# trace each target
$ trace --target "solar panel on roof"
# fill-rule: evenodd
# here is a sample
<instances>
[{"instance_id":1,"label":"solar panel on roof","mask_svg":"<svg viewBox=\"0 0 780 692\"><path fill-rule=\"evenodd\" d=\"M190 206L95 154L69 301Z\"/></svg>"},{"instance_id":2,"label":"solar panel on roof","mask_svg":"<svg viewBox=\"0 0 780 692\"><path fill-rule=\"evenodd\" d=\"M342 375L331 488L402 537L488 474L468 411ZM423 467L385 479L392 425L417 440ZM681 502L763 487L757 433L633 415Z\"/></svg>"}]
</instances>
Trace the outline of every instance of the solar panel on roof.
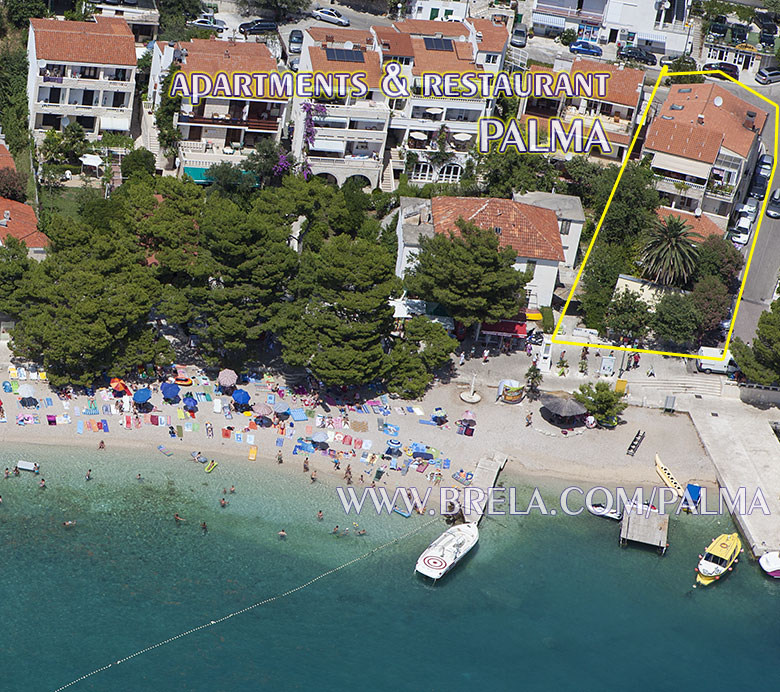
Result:
<instances>
[{"instance_id":1,"label":"solar panel on roof","mask_svg":"<svg viewBox=\"0 0 780 692\"><path fill-rule=\"evenodd\" d=\"M424 37L424 45L427 50L448 51L453 51L453 43L451 39Z\"/></svg>"},{"instance_id":2,"label":"solar panel on roof","mask_svg":"<svg viewBox=\"0 0 780 692\"><path fill-rule=\"evenodd\" d=\"M361 63L365 62L364 53L359 50L349 50L337 48L326 48L326 58L330 61L353 62L357 62Z\"/></svg>"}]
</instances>

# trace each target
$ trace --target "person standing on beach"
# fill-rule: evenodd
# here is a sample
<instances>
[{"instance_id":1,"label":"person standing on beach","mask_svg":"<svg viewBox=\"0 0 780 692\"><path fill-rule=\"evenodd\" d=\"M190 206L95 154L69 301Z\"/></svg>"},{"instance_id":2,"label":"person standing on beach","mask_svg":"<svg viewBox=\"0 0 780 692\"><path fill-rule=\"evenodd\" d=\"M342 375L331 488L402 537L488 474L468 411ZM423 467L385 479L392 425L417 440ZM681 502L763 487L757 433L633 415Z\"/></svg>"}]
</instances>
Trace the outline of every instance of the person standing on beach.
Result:
<instances>
[{"instance_id":1,"label":"person standing on beach","mask_svg":"<svg viewBox=\"0 0 780 692\"><path fill-rule=\"evenodd\" d=\"M530 427L532 424L532 412L529 412L526 416L525 421L526 419L526 427Z\"/></svg>"},{"instance_id":2,"label":"person standing on beach","mask_svg":"<svg viewBox=\"0 0 780 692\"><path fill-rule=\"evenodd\" d=\"M459 360L459 366L463 366L465 362L465 354L463 351L460 353Z\"/></svg>"},{"instance_id":3,"label":"person standing on beach","mask_svg":"<svg viewBox=\"0 0 780 692\"><path fill-rule=\"evenodd\" d=\"M283 462L283 458L282 453L280 450L277 454L277 462L278 464L282 464Z\"/></svg>"},{"instance_id":4,"label":"person standing on beach","mask_svg":"<svg viewBox=\"0 0 780 692\"><path fill-rule=\"evenodd\" d=\"M305 473L309 471L308 457L306 457L303 462L303 472Z\"/></svg>"},{"instance_id":5,"label":"person standing on beach","mask_svg":"<svg viewBox=\"0 0 780 692\"><path fill-rule=\"evenodd\" d=\"M317 479L317 472L315 469L311 474L310 479L311 477L311 483L315 483Z\"/></svg>"},{"instance_id":6,"label":"person standing on beach","mask_svg":"<svg viewBox=\"0 0 780 692\"><path fill-rule=\"evenodd\" d=\"M101 440L98 446L98 450L104 450L105 448L105 444L103 440Z\"/></svg>"}]
</instances>

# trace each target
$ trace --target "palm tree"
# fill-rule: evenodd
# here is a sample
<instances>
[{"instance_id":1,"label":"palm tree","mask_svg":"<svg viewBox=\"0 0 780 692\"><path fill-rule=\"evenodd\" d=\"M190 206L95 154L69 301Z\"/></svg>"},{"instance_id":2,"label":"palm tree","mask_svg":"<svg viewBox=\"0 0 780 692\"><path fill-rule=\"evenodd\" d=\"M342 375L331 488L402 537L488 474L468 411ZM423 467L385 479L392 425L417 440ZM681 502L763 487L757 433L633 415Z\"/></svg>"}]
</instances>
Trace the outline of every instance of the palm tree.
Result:
<instances>
[{"instance_id":1,"label":"palm tree","mask_svg":"<svg viewBox=\"0 0 780 692\"><path fill-rule=\"evenodd\" d=\"M692 227L677 216L670 216L665 219L657 221L648 232L642 256L645 276L654 282L664 285L684 285L694 272L698 256L698 249L694 243L701 240L700 236L692 231Z\"/></svg>"}]
</instances>

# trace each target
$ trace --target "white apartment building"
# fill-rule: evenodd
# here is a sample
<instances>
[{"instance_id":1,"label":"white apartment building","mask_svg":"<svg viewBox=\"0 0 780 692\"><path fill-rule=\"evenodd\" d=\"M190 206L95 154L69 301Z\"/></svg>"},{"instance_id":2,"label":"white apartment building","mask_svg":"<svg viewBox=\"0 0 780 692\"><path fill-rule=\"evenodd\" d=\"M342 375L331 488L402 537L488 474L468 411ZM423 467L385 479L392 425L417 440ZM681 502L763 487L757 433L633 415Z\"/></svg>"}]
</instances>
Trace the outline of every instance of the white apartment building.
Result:
<instances>
[{"instance_id":1,"label":"white apartment building","mask_svg":"<svg viewBox=\"0 0 780 692\"><path fill-rule=\"evenodd\" d=\"M692 0L535 0L532 22L536 34L544 36L556 36L566 29L576 30L578 38L603 44L614 43L643 47L657 53L682 53L690 51L693 30L689 15Z\"/></svg>"},{"instance_id":2,"label":"white apartment building","mask_svg":"<svg viewBox=\"0 0 780 692\"><path fill-rule=\"evenodd\" d=\"M182 138L178 145L178 174L188 173L196 182L206 183L205 172L212 164L223 162L236 163L250 153L262 138L271 138L278 143L281 136L288 101L268 98L201 98L194 106L189 98L183 97L180 112L174 116L174 124L181 130ZM213 39L193 39L188 42L154 43L148 94L148 100L155 109L160 103L163 81L172 63L177 63L184 74L198 72L214 75L221 72L231 75L236 72L274 72L278 66L265 44L253 42L220 41Z\"/></svg>"},{"instance_id":3,"label":"white apartment building","mask_svg":"<svg viewBox=\"0 0 780 692\"><path fill-rule=\"evenodd\" d=\"M88 138L93 140L106 131L129 135L133 105L136 64L134 37L123 18L97 16L94 21L79 22L50 19L31 19L27 50L29 63L27 90L30 127L37 142L41 142L48 129L63 130L70 122L77 122L83 127Z\"/></svg>"},{"instance_id":4,"label":"white apartment building","mask_svg":"<svg viewBox=\"0 0 780 692\"><path fill-rule=\"evenodd\" d=\"M343 73L364 73L369 92L359 99L353 96L316 101L327 110L325 115L312 118L316 133L313 142L308 143L307 159L312 173L341 185L351 178L356 178L366 186L377 187L381 180L390 113L387 100L380 89L381 71L381 58L374 46L374 37L370 30L363 30L316 26L305 30L299 68L300 72ZM292 151L298 160L302 160L305 147L306 113L302 106L313 101L296 97L291 112L293 126Z\"/></svg>"}]
</instances>

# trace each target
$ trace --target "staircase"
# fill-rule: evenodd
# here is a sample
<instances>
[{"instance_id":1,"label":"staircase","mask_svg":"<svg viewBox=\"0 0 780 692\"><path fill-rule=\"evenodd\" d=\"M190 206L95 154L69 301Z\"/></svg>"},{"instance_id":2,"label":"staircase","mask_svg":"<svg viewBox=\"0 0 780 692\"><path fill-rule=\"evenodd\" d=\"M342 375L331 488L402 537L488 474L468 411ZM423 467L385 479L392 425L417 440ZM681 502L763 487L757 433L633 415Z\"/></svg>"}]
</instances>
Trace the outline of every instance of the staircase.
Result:
<instances>
[{"instance_id":1,"label":"staircase","mask_svg":"<svg viewBox=\"0 0 780 692\"><path fill-rule=\"evenodd\" d=\"M642 380L636 380L630 379L628 383L630 394L636 394L650 390L656 391L661 390L665 393L670 394L688 393L709 396L721 396L723 387L723 379L719 376L695 375L695 376L667 379L646 378Z\"/></svg>"},{"instance_id":2,"label":"staircase","mask_svg":"<svg viewBox=\"0 0 780 692\"><path fill-rule=\"evenodd\" d=\"M697 61L697 63L703 60L702 51L703 47L702 34L702 26L700 18L691 18L693 25L691 32L692 45L691 54L693 58Z\"/></svg>"},{"instance_id":3,"label":"staircase","mask_svg":"<svg viewBox=\"0 0 780 692\"><path fill-rule=\"evenodd\" d=\"M395 189L395 179L393 173L392 161L388 161L385 166L381 178L380 187L383 192L393 192Z\"/></svg>"}]
</instances>

